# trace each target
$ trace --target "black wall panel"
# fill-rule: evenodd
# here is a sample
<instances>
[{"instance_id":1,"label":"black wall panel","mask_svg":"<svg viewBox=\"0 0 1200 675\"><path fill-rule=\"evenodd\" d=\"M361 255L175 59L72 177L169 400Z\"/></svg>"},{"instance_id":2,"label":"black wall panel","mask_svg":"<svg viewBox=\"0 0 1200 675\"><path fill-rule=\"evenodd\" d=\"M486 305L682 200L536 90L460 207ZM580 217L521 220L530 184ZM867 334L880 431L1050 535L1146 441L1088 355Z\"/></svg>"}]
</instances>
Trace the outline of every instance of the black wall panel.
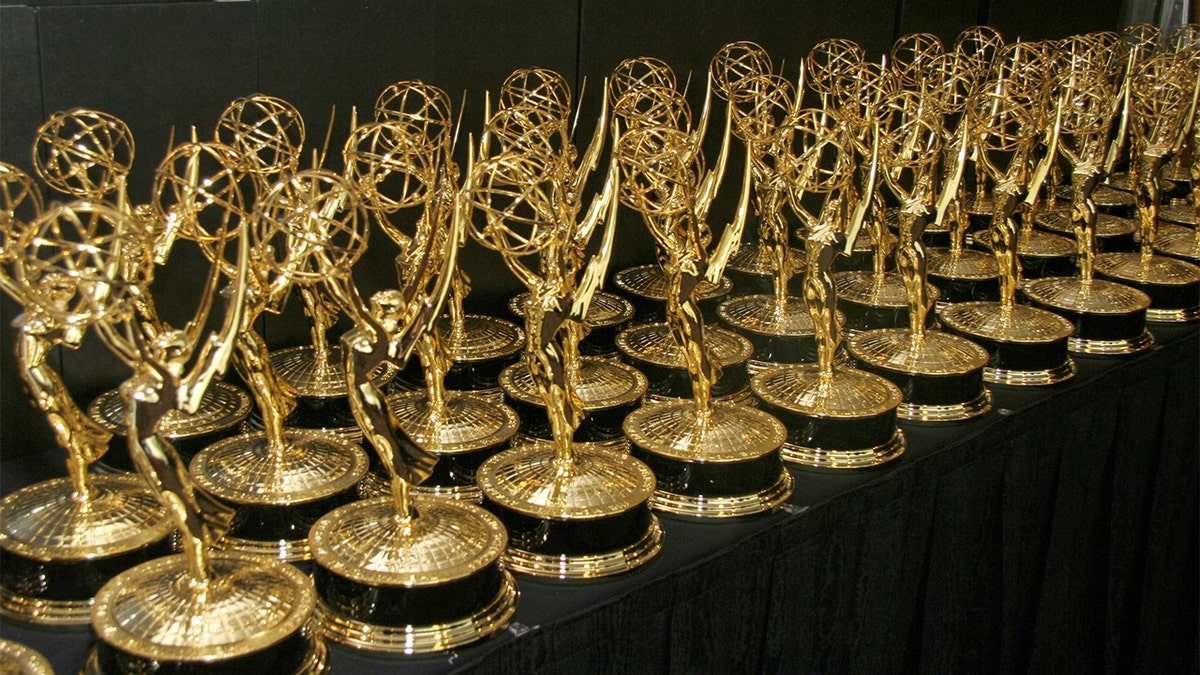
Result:
<instances>
[{"instance_id":1,"label":"black wall panel","mask_svg":"<svg viewBox=\"0 0 1200 675\"><path fill-rule=\"evenodd\" d=\"M948 48L953 44L954 40L963 29L981 23L981 12L986 13L988 0L980 0L980 2L956 0L904 0L901 4L900 18L897 35L904 35L917 32L930 33L938 36Z\"/></svg>"}]
</instances>

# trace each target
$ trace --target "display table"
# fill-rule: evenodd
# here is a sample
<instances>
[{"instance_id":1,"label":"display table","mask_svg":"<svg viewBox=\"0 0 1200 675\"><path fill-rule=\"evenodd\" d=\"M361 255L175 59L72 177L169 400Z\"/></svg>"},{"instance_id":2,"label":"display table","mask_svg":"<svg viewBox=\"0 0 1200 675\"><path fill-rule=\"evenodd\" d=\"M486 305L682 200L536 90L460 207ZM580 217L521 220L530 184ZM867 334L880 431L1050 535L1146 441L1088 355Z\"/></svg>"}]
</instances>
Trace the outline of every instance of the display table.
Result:
<instances>
[{"instance_id":1,"label":"display table","mask_svg":"<svg viewBox=\"0 0 1200 675\"><path fill-rule=\"evenodd\" d=\"M1196 672L1200 620L1198 462L1200 455L1200 336L1195 326L1152 328L1158 346L1134 358L1078 358L1078 377L1047 388L995 387L994 411L967 423L938 427L904 424L909 446L900 458L879 468L837 473L793 469L797 489L788 504L772 513L736 522L697 522L663 516L666 541L659 558L627 575L599 582L555 583L520 577L522 596L514 622L503 632L469 648L433 657L382 659L334 647L331 662L334 673L550 672ZM0 634L41 651L60 674L78 672L92 636L87 632L48 632L0 620ZM64 472L59 452L47 451L0 464L3 493Z\"/></svg>"}]
</instances>

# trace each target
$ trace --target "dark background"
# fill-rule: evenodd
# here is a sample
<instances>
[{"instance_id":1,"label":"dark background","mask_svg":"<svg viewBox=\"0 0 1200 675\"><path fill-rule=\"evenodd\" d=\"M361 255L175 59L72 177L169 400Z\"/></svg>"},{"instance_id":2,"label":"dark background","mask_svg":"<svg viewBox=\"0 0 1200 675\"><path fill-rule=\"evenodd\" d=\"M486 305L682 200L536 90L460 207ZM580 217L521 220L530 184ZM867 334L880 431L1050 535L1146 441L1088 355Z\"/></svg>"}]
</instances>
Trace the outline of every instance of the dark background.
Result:
<instances>
[{"instance_id":1,"label":"dark background","mask_svg":"<svg viewBox=\"0 0 1200 675\"><path fill-rule=\"evenodd\" d=\"M828 1L640 0L257 0L226 2L103 2L76 0L20 2L0 0L0 159L31 171L31 145L36 128L50 113L75 107L95 108L118 116L131 127L138 146L129 190L135 203L149 201L154 167L166 151L172 127L181 135L192 125L208 137L221 111L234 98L260 92L286 98L304 114L310 147L320 147L336 104L333 149L346 137L350 107L368 110L382 88L401 79L422 79L445 89L457 106L467 92L464 132L481 128L484 91L495 90L512 70L536 65L557 70L578 88L586 78L580 139L588 138L599 105L600 80L623 59L643 55L665 59L684 80L690 71L699 82L713 53L733 40L756 40L791 74L815 42L836 36L858 41L873 58L886 52L896 36L929 31L949 44L962 29L982 22L996 27L1008 41L1060 38L1077 32L1119 29L1120 0L1068 0L1052 3L1029 0L881 0ZM0 458L40 451L53 443L45 417L28 402L12 356L15 332L7 326L20 312L19 305L2 295L0 307ZM91 335L80 349L53 355L68 388L81 407L128 376L127 370ZM496 254L471 243L462 258L475 287L467 308L500 315L500 303L519 288ZM186 303L170 302L204 274L200 264L182 254L159 270L154 289L168 319L181 323L191 315ZM380 236L354 271L365 293L394 283L391 244ZM612 270L653 259L650 238L637 220L623 215ZM307 324L295 301L284 315L266 317L259 328L273 348L307 342ZM719 205L714 212L718 224L727 211ZM701 87L691 87L696 106Z\"/></svg>"}]
</instances>

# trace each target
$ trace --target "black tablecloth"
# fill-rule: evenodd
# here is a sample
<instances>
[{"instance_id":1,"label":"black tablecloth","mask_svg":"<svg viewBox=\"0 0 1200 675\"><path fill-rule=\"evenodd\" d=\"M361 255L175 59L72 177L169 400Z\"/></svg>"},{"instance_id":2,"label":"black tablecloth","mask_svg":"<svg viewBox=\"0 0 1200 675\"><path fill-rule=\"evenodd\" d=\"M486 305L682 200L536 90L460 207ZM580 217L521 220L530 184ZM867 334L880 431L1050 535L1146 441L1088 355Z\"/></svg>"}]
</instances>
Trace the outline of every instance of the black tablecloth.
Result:
<instances>
[{"instance_id":1,"label":"black tablecloth","mask_svg":"<svg viewBox=\"0 0 1200 675\"><path fill-rule=\"evenodd\" d=\"M1200 340L1195 327L1155 327L1158 346L1132 358L1078 358L1078 377L1048 388L995 387L995 410L972 422L943 426L904 425L909 448L898 460L876 469L834 473L795 469L796 493L783 508L738 522L699 522L663 516L667 539L660 557L628 575L595 582L558 583L518 578L523 594L515 619L505 631L477 645L434 657L384 659L334 648L334 673L478 671L483 672L1054 672L1196 672L1200 622L1198 465L1200 443ZM60 673L77 672L92 636L87 632L51 633L0 620L0 634L41 650ZM0 469L4 492L63 471L57 453L6 461Z\"/></svg>"}]
</instances>

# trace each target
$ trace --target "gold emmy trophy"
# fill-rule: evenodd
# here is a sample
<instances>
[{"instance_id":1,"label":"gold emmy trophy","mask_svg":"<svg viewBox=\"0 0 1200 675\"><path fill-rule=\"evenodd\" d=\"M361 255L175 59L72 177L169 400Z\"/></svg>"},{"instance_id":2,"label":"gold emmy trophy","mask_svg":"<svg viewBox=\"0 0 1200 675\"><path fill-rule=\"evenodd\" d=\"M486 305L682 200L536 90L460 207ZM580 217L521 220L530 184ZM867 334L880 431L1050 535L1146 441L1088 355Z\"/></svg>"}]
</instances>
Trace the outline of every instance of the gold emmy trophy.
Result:
<instances>
[{"instance_id":1,"label":"gold emmy trophy","mask_svg":"<svg viewBox=\"0 0 1200 675\"><path fill-rule=\"evenodd\" d=\"M969 104L965 121L978 141L977 161L985 166L996 186L991 195L995 210L990 227L990 241L1000 274L1000 298L998 302L976 301L955 303L939 309L937 313L947 329L983 345L991 353L991 360L984 370L984 379L990 383L1014 385L1049 385L1069 379L1075 372L1074 363L1067 354L1067 340L1075 331L1071 322L1047 310L1016 303L1017 288L1022 272L1017 256L1017 228L1015 212L1029 187L1031 156L1039 133L1035 118L1039 92L1026 89L1027 83L1008 80L986 84ZM1056 152L1057 132L1050 150Z\"/></svg>"},{"instance_id":2,"label":"gold emmy trophy","mask_svg":"<svg viewBox=\"0 0 1200 675\"><path fill-rule=\"evenodd\" d=\"M802 465L831 469L860 468L878 465L899 456L905 449L904 435L896 425L898 409L904 397L900 389L883 377L834 363L842 335L836 311L835 285L830 270L844 238L827 220L812 226L806 245L806 265L804 281L804 299L815 327L819 358L815 364L792 364L769 369L752 377L751 388L771 412L787 426L789 436L781 451L785 460Z\"/></svg>"},{"instance_id":3,"label":"gold emmy trophy","mask_svg":"<svg viewBox=\"0 0 1200 675\"><path fill-rule=\"evenodd\" d=\"M447 164L448 150L430 129L394 119L357 126L347 141L345 155L351 181L382 229L403 248L396 261L402 279L409 275L408 267L431 238L445 238L454 206L456 168ZM440 329L454 330L444 321L421 335L416 347L426 387L389 396L389 404L405 432L419 447L440 457L436 469L413 491L475 501L482 499L474 475L480 463L511 440L520 422L517 413L508 406L469 392L448 390L445 381L452 364ZM379 496L389 493L390 478L381 462L376 461L359 489L362 496ZM421 209L411 236L389 221L388 214L401 212L404 207ZM456 266L451 272L451 297L466 284ZM439 99L409 92L425 101ZM426 87L430 93L441 91Z\"/></svg>"},{"instance_id":4,"label":"gold emmy trophy","mask_svg":"<svg viewBox=\"0 0 1200 675\"><path fill-rule=\"evenodd\" d=\"M500 520L477 505L412 492L414 487L434 474L439 455L424 449L404 428L373 374L388 363L397 368L415 351L438 317L454 277L467 197L447 192L435 199L451 199L452 225L442 228L432 219L413 236L411 246L403 253L405 273L401 290L384 290L372 296L369 308L363 303L344 260L322 259L324 286L354 320L354 327L341 338L351 409L388 473L389 494L344 505L321 517L311 531L319 631L331 640L363 650L412 654L457 648L502 629L514 612L518 594L513 578L499 562L508 537Z\"/></svg>"},{"instance_id":5,"label":"gold emmy trophy","mask_svg":"<svg viewBox=\"0 0 1200 675\"><path fill-rule=\"evenodd\" d=\"M135 218L157 238L170 239L169 227L154 205L130 206L126 191L126 182L134 160L135 143L132 133L121 119L101 111L77 108L51 115L38 130L33 149L34 165L39 177L49 186L76 199L105 201ZM244 419L250 410L250 398L241 388L219 381L210 388L200 408L194 414L172 413L166 421L163 432L179 445L181 452L189 458L202 447L226 435ZM107 453L99 465L111 469L132 471L124 437L124 410L119 392L114 389L100 395L87 406L88 417L111 435L110 445L116 452ZM157 312L150 297L136 300L136 307L150 323L158 322ZM152 256L157 263L165 262L170 246L154 243L142 254Z\"/></svg>"},{"instance_id":6,"label":"gold emmy trophy","mask_svg":"<svg viewBox=\"0 0 1200 675\"><path fill-rule=\"evenodd\" d=\"M654 401L688 398L691 394L692 380L683 346L677 341L665 319L672 287L661 263L619 270L614 276L614 283L632 299L637 309L633 326L618 333L615 344L625 360L647 375L649 382L647 400ZM710 112L711 88L706 89L706 100L699 122L693 127L690 107L683 94L675 88L675 78L668 66L654 59L641 57L625 61L615 69L609 89L609 100L613 102L614 121L628 130L658 126L672 127L689 136L695 148L701 147ZM753 395L749 390L746 366L755 348L749 340L726 328L713 325L708 332L708 348L721 367L719 380L713 384L712 393L717 399L753 404ZM729 294L732 284L727 277L702 278L694 291L704 322L711 323L718 319L717 301ZM749 48L743 55L747 60L744 66L758 68L753 64L763 56Z\"/></svg>"},{"instance_id":7,"label":"gold emmy trophy","mask_svg":"<svg viewBox=\"0 0 1200 675\"><path fill-rule=\"evenodd\" d=\"M235 361L243 380L249 384L262 416L264 430L236 435L204 448L188 464L192 481L237 507L238 515L218 545L226 549L272 557L291 562L310 559L307 534L315 520L333 508L356 498L356 486L368 471L369 459L360 446L340 435L319 430L285 427L285 419L295 403L293 391L278 379L262 339L253 328L253 320L296 280L309 284L324 278L324 269L335 263L352 264L366 246L365 216L345 180L330 172L314 168L289 175L258 199L251 235L255 245L244 322L237 336ZM245 156L236 159L241 167Z\"/></svg>"},{"instance_id":8,"label":"gold emmy trophy","mask_svg":"<svg viewBox=\"0 0 1200 675\"><path fill-rule=\"evenodd\" d=\"M34 181L17 167L0 164L0 287L26 309L18 321L17 366L36 407L46 414L58 445L66 451L68 475L24 487L0 499L0 608L6 616L41 625L78 627L88 624L93 596L111 576L133 565L169 552L173 523L138 476L127 474L92 474L89 469L108 449L110 434L90 420L77 406L51 363L53 347L78 348L89 325L131 310L132 300L123 283L107 287L100 275L121 266L122 247L144 235L135 222L113 207L88 203L43 211Z\"/></svg>"},{"instance_id":9,"label":"gold emmy trophy","mask_svg":"<svg viewBox=\"0 0 1200 675\"><path fill-rule=\"evenodd\" d=\"M464 302L470 290L470 280L464 270L459 266L446 304L447 314L439 319L436 330L450 363L449 369L441 376L448 390L469 391L498 403L504 400L499 383L499 374L505 368L518 360L526 339L519 325L495 316L465 313ZM432 166L444 168L449 186L458 183L458 168L453 159L453 150L457 129L453 123L450 99L440 88L418 80L404 80L389 85L377 98L374 109L376 122L396 122L420 130L432 146L430 158L438 162ZM385 218L378 217L429 199L427 192L408 190L402 185L396 198L385 196L386 188L376 191L381 195L376 204L368 204L376 218L376 224L403 250L408 244L408 237ZM416 359L409 362L406 370L397 377L397 383L413 390L426 386L427 375L420 371L424 360ZM439 481L435 475L426 485ZM453 462L442 462L443 468Z\"/></svg>"},{"instance_id":10,"label":"gold emmy trophy","mask_svg":"<svg viewBox=\"0 0 1200 675\"><path fill-rule=\"evenodd\" d=\"M547 163L557 156L553 151L569 106L559 76L546 72L520 71L513 75L531 84L542 81L547 87L526 87L525 102L512 101L489 119L478 162L472 157L464 188L482 217L472 224L472 236L485 246L499 252L507 266L531 292L525 307L527 343L524 366L541 399L553 440L523 443L487 459L476 474L487 506L503 519L511 537L504 559L510 569L537 576L581 579L621 573L644 564L661 550L662 531L648 504L656 486L651 469L627 454L574 438L587 412L581 396L581 365L577 350L580 327L594 293L601 283L611 254L615 229L615 164L610 168L604 187L580 225L561 211L564 182L580 176L569 161L557 167ZM602 218L607 221L599 251L587 260L583 248ZM595 143L580 163L588 169L599 159ZM502 148L498 154L488 157L493 136ZM528 265L529 257L537 257L537 272Z\"/></svg>"},{"instance_id":11,"label":"gold emmy trophy","mask_svg":"<svg viewBox=\"0 0 1200 675\"><path fill-rule=\"evenodd\" d=\"M323 430L342 435L355 442L359 440L357 426L348 408L340 347L329 343L327 333L340 318L336 303L322 293L317 279L294 277L286 290L273 289L271 302L265 310L279 313L294 290L300 297L310 326L310 344L270 351L270 362L276 378L289 388L295 403L286 420L287 426ZM232 100L216 123L216 139L238 151L259 195L266 195L277 180L286 180L298 171L305 140L305 124L298 110L289 102L274 96L257 94ZM395 375L394 371L385 371L377 375L384 381ZM288 244L303 246L293 239Z\"/></svg>"},{"instance_id":12,"label":"gold emmy trophy","mask_svg":"<svg viewBox=\"0 0 1200 675\"><path fill-rule=\"evenodd\" d=\"M782 464L779 450L786 438L786 428L770 414L734 401L713 401L713 385L721 377L721 365L710 349L707 329L697 303L697 288L701 279L718 280L743 233L751 189L752 163L747 160L735 219L725 229L712 254L708 250L712 236L705 219L722 178L728 157L734 113L731 106L727 111L719 157L712 171L706 171L697 137L673 126L647 126L622 132L613 152L621 174L620 202L640 213L659 247L662 266L668 280L667 313L669 332L685 359L692 386L692 398L650 402L627 416L623 427L633 446L632 452L652 467L659 482L652 502L656 509L679 515L715 518L742 516L768 511L785 501L792 492L793 480Z\"/></svg>"},{"instance_id":13,"label":"gold emmy trophy","mask_svg":"<svg viewBox=\"0 0 1200 675\"><path fill-rule=\"evenodd\" d=\"M568 293L572 282L559 280L578 279L587 261L587 246L606 213L599 205L610 196L601 196L580 221L584 182L599 162L607 128L607 106L603 110L590 142L575 167L575 152L568 126L571 103L569 87L559 74L540 69L519 70L508 78L501 90L501 107L491 119L481 150L485 157L494 137L502 150L518 158L528 179L546 189L543 201L555 227L563 229L558 242L539 250L541 270L556 270L547 283L560 283L561 292ZM562 339L571 386L581 402L584 416L574 431L573 440L625 452L627 445L621 426L626 415L640 403L647 390L648 380L638 369L617 360L582 356L583 336L591 330L587 322L597 301L594 294L587 303L587 315L564 322ZM556 432L529 358L508 367L500 374L501 388L521 419L520 442L551 441ZM529 291L520 310L530 332L539 320L531 321L528 313L541 311L533 306L548 302L532 290L542 284L534 279L522 279Z\"/></svg>"},{"instance_id":14,"label":"gold emmy trophy","mask_svg":"<svg viewBox=\"0 0 1200 675\"><path fill-rule=\"evenodd\" d=\"M738 249L755 248L759 253L752 258L765 258L773 284L771 293L736 296L721 303L717 312L724 323L751 341L755 350L746 367L749 376L776 364L816 361L815 331L808 311L799 298L788 293L799 253L789 246L789 227L781 212L789 201L805 227L811 227L815 218L799 202L804 193L827 193L840 187L849 176L850 166L838 144L839 131L822 123L829 117L818 111L797 111L795 85L771 71L770 57L754 43L731 43L718 52L710 66L716 91L732 109L734 135L746 145L754 185L754 207L759 219L758 243ZM830 167L821 163L832 159Z\"/></svg>"},{"instance_id":15,"label":"gold emmy trophy","mask_svg":"<svg viewBox=\"0 0 1200 675\"><path fill-rule=\"evenodd\" d=\"M889 231L888 214L899 212L884 208L882 196L867 194L873 199L862 221L873 247L870 269L852 269L835 273L838 307L846 316L846 329L850 336L869 329L899 327L909 320L908 292L902 275L887 266L897 240ZM872 155L880 108L885 98L897 90L903 91L902 82L907 80L913 87L923 82L911 72L914 63L927 63L941 53L941 43L935 39L923 39L918 36L910 40L900 39L893 48L901 58L885 69L859 60L853 68L846 68L833 84L837 111L848 126L850 137L859 156ZM924 292L936 303L941 291L929 284ZM850 192L848 204L858 202ZM814 84L823 78L813 77ZM847 238L858 242L858 236Z\"/></svg>"},{"instance_id":16,"label":"gold emmy trophy","mask_svg":"<svg viewBox=\"0 0 1200 675\"><path fill-rule=\"evenodd\" d=\"M1149 295L1131 287L1094 277L1094 265L1100 237L1099 218L1092 194L1103 172L1105 141L1110 129L1116 91L1103 67L1109 53L1083 39L1068 41L1066 47L1070 60L1058 103L1060 132L1058 149L1072 167L1072 201L1066 217L1073 229L1077 247L1078 277L1047 277L1028 281L1021 292L1033 303L1068 319L1076 326L1067 346L1071 352L1083 354L1131 354L1149 348L1154 340L1145 327L1146 311L1150 304Z\"/></svg>"},{"instance_id":17,"label":"gold emmy trophy","mask_svg":"<svg viewBox=\"0 0 1200 675\"><path fill-rule=\"evenodd\" d=\"M223 172L190 173L179 187L189 193L180 201L193 207L175 214L189 221L184 227L204 230L210 237L214 262L202 283L197 311L184 329L148 326L137 312L127 311L115 316L94 299L95 327L107 346L134 371L120 388L125 405L129 450L138 472L180 533L182 553L145 562L112 578L96 595L91 624L98 638L83 668L84 673L179 672L219 673L255 668L291 673L318 673L324 669L326 650L306 629L316 600L311 581L300 570L279 561L213 550L213 543L226 533L236 512L190 480L183 461L169 441L158 433L163 419L172 410L196 410L210 381L225 370L244 322L249 278L250 243L245 235L247 213L238 184L240 176L233 153L218 144L181 145L179 152L194 151L221 165ZM130 279L115 260L92 270L96 287L122 288L131 296L147 292L148 277ZM225 292L228 305L217 329L204 338L204 331L223 276L231 279ZM237 242L236 262L228 259L228 246Z\"/></svg>"},{"instance_id":18,"label":"gold emmy trophy","mask_svg":"<svg viewBox=\"0 0 1200 675\"><path fill-rule=\"evenodd\" d=\"M969 99L978 90L983 71L978 61L964 51L956 49L931 59L926 75L927 86L926 95L932 97L943 116L943 148L942 166L946 176L937 204L936 220L948 223L949 247L929 248L927 273L930 281L941 293L937 306L966 301L995 300L999 295L999 274L995 257L988 253L965 246L966 234L971 225L967 207L968 198L961 180L972 144L972 136L965 115Z\"/></svg>"},{"instance_id":19,"label":"gold emmy trophy","mask_svg":"<svg viewBox=\"0 0 1200 675\"><path fill-rule=\"evenodd\" d=\"M1095 272L1101 277L1137 288L1151 297L1151 304L1145 316L1149 322L1176 323L1193 321L1200 317L1200 266L1154 253L1158 225L1157 213L1161 199L1161 170L1179 144L1180 134L1188 132L1184 124L1194 107L1200 68L1172 53L1164 53L1145 60L1129 80L1130 98L1129 123L1133 149L1130 165L1140 223L1140 251L1131 253L1104 253L1095 257Z\"/></svg>"},{"instance_id":20,"label":"gold emmy trophy","mask_svg":"<svg viewBox=\"0 0 1200 675\"><path fill-rule=\"evenodd\" d=\"M615 117L628 129L658 125L668 125L694 133L700 141L707 127L709 110L708 98L700 119L694 127L690 107L683 93L678 90L676 77L669 65L658 59L643 56L625 60L616 67L610 77L607 99ZM635 308L634 324L663 323L669 286L661 266L655 263L618 270L613 276L613 284L630 299ZM715 282L702 281L698 290L701 308L707 322L717 321L716 309L720 301L731 293L733 285L729 278L723 277ZM649 332L642 338L655 346L670 349L663 329L642 329ZM735 337L730 346L734 349L727 355L734 359L742 346ZM640 361L639 366L655 371L655 365ZM681 368L682 362L671 359L671 368Z\"/></svg>"},{"instance_id":21,"label":"gold emmy trophy","mask_svg":"<svg viewBox=\"0 0 1200 675\"><path fill-rule=\"evenodd\" d=\"M901 419L920 422L939 422L963 420L982 414L991 409L991 395L983 386L983 370L990 360L987 351L969 340L927 328L927 315L933 304L925 277L926 251L922 237L924 224L933 213L934 165L941 149L941 121L929 117L934 114L922 108L919 94L903 90L889 95L881 108L878 128L880 164L887 184L901 202L900 244L895 258L907 292L909 328L874 329L852 336L846 345L859 367L892 380L906 395L897 413Z\"/></svg>"},{"instance_id":22,"label":"gold emmy trophy","mask_svg":"<svg viewBox=\"0 0 1200 675\"><path fill-rule=\"evenodd\" d=\"M1020 82L1022 96L1034 128L1030 163L1038 150L1045 148L1034 174L1028 178L1024 195L1016 211L1019 223L1016 243L1022 274L1026 279L1069 274L1074 266L1075 244L1067 237L1033 228L1041 209L1043 186L1057 157L1057 137L1054 99L1050 92L1053 79L1050 75L1056 67L1055 49L1049 42L1015 42L1000 49L984 87L999 82ZM992 212L979 215L989 226L973 235L973 244L986 250L993 249L991 222L1000 205L996 203L999 175L980 154L981 150L975 149L976 175L984 179L975 189L988 192ZM981 132L975 139L976 147L987 143Z\"/></svg>"}]
</instances>

